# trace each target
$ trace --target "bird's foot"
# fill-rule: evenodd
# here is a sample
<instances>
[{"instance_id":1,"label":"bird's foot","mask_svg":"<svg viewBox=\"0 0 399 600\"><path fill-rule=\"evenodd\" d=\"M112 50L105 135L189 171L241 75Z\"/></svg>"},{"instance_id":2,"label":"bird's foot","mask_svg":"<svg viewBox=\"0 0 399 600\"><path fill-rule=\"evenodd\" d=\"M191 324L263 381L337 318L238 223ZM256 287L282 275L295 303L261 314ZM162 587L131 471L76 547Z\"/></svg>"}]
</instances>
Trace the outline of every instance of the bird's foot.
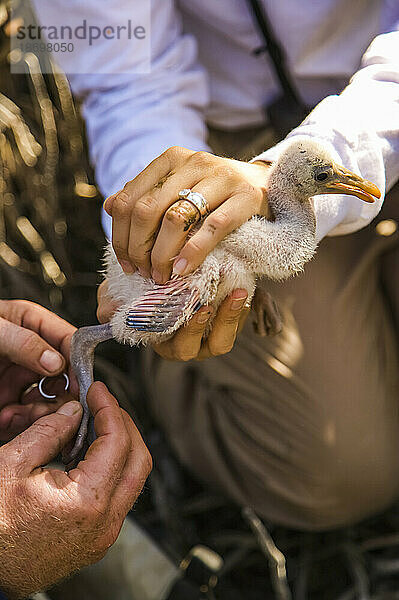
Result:
<instances>
[{"instance_id":1,"label":"bird's foot","mask_svg":"<svg viewBox=\"0 0 399 600\"><path fill-rule=\"evenodd\" d=\"M255 314L255 320L253 324L255 332L262 337L269 336L273 336L279 334L282 330L283 324L280 312L276 303L270 293L261 288L257 288L252 303L252 308Z\"/></svg>"}]
</instances>

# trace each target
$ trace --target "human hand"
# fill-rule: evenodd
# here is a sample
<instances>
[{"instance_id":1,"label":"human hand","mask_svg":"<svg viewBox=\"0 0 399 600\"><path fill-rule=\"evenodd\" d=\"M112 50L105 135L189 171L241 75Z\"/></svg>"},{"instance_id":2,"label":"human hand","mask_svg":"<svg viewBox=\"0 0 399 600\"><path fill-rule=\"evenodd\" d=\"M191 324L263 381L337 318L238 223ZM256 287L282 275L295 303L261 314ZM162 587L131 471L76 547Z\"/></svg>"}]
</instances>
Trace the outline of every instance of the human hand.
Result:
<instances>
[{"instance_id":1,"label":"human hand","mask_svg":"<svg viewBox=\"0 0 399 600\"><path fill-rule=\"evenodd\" d=\"M47 382L45 387L53 393L59 392L55 401L48 402L41 396L37 387L33 386L42 376L56 376L67 369L71 337L75 330L73 326L44 308L31 302L16 300L0 300L0 441L7 441L28 427L37 419L56 410L65 402L72 399L71 395L63 392L65 381ZM70 372L71 390L76 396L78 390L74 376Z\"/></svg>"},{"instance_id":2,"label":"human hand","mask_svg":"<svg viewBox=\"0 0 399 600\"><path fill-rule=\"evenodd\" d=\"M164 283L170 278L173 264L173 274L185 275L195 270L220 241L255 214L269 215L266 188L270 165L262 162L250 163L228 159L203 152L196 152L178 147L172 147L156 159L132 181L127 183L123 189L106 200L103 208L113 217L112 241L116 255L124 271L129 274L138 269L143 276L151 276L158 283ZM178 193L186 187L202 194L208 202L211 212L194 235L187 242L187 237L198 215L196 209L185 200L178 201Z\"/></svg>"},{"instance_id":3,"label":"human hand","mask_svg":"<svg viewBox=\"0 0 399 600\"><path fill-rule=\"evenodd\" d=\"M212 306L204 306L195 314L185 326L180 328L171 338L164 342L153 345L153 349L162 357L169 360L187 361L193 359L202 360L210 357L228 353L233 347L237 334L242 328L251 309L246 304L248 293L243 289L236 289L222 302L213 321L211 332L205 340L203 339L207 324L213 313ZM108 322L117 308L116 304L107 296L107 282L105 279L99 287L97 296L98 302L97 317L100 323Z\"/></svg>"},{"instance_id":4,"label":"human hand","mask_svg":"<svg viewBox=\"0 0 399 600\"><path fill-rule=\"evenodd\" d=\"M10 598L24 598L34 592L47 587L78 569L101 559L117 538L124 519L140 492L151 469L151 458L137 429L127 413L122 410L103 384L95 382L88 392L88 403L93 415L97 438L76 468L67 473L58 469L41 468L55 458L76 433L82 416L81 405L77 402L68 402L55 413L39 419L27 430L0 449L0 586Z\"/></svg>"},{"instance_id":5,"label":"human hand","mask_svg":"<svg viewBox=\"0 0 399 600\"><path fill-rule=\"evenodd\" d=\"M243 289L237 289L232 292L221 304L212 323L212 329L205 339L204 335L208 323L213 313L213 309L209 306L202 307L190 320L185 326L181 328L169 339L162 343L153 345L153 349L164 359L177 361L202 360L220 355L226 354L232 350L237 334L241 330L250 311L250 307L246 306L247 291Z\"/></svg>"}]
</instances>

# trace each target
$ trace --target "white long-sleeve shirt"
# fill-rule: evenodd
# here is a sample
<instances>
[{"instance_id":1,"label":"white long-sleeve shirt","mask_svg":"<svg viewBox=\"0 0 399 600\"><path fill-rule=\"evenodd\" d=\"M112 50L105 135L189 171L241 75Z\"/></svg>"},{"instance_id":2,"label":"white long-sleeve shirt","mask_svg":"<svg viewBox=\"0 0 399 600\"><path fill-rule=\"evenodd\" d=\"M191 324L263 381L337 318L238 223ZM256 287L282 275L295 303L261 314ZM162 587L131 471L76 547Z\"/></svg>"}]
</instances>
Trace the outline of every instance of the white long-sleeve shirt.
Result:
<instances>
[{"instance_id":1,"label":"white long-sleeve shirt","mask_svg":"<svg viewBox=\"0 0 399 600\"><path fill-rule=\"evenodd\" d=\"M151 60L149 72L145 72L146 53L133 52L119 40L102 39L79 49L79 54L56 54L68 76L74 92L82 98L91 154L100 188L105 197L119 189L165 149L173 145L181 145L195 150L206 149L206 122L226 130L265 123L264 107L280 92L267 54L255 55L253 51L264 44L245 0L115 0L34 0L39 20L46 25L78 24L85 18L106 25L134 18L135 23L150 23ZM328 145L337 161L375 183L383 193L399 179L399 0L262 0L276 35L286 50L289 68L302 98L311 106L319 103L307 119L289 137L300 134L320 138ZM367 205L353 196L318 196L314 201L318 238L352 232L369 223L380 210L382 201ZM285 141L260 156L276 159ZM110 234L110 219L104 214L105 232Z\"/></svg>"}]
</instances>

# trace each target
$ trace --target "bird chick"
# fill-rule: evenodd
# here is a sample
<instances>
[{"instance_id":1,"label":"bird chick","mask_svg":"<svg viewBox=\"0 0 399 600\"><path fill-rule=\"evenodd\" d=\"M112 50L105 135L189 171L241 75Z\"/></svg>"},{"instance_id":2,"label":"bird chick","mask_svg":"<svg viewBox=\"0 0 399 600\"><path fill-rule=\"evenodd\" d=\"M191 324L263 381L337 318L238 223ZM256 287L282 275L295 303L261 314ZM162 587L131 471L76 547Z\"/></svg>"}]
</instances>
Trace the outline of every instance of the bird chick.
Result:
<instances>
[{"instance_id":1,"label":"bird chick","mask_svg":"<svg viewBox=\"0 0 399 600\"><path fill-rule=\"evenodd\" d=\"M93 379L92 368L94 347L101 341L113 337L120 342L135 345L164 341L189 320L201 306L212 304L216 311L221 302L236 288L247 289L249 299L253 297L257 278L264 277L279 281L301 272L316 250L316 222L310 199L315 195L336 193L352 195L370 203L381 196L378 188L370 182L336 164L321 143L307 138L295 138L271 168L267 186L267 197L272 216L272 221L256 215L219 243L195 272L183 278L174 278L164 285L159 285L137 273L126 275L121 268L110 245L107 249L105 258L109 297L120 305L109 324L79 329L73 338L71 360L80 385L80 398L84 408L84 415L75 446L69 458L74 460L81 451L86 435L89 415L86 400L87 391Z\"/></svg>"},{"instance_id":2,"label":"bird chick","mask_svg":"<svg viewBox=\"0 0 399 600\"><path fill-rule=\"evenodd\" d=\"M114 337L119 341L133 345L159 342L171 335L193 315L201 306L212 303L216 310L227 295L236 288L245 288L250 298L254 295L256 278L264 276L276 280L283 280L303 270L304 266L312 257L316 248L316 224L310 198L319 194L334 193L344 193L354 195L369 202L374 202L373 195L379 197L380 193L377 187L334 163L326 150L317 142L305 138L293 141L272 167L267 188L268 202L274 220L267 220L263 217L255 216L223 240L192 275L172 280L164 285L156 285L152 280L142 278L139 274L125 275L116 259L111 246L107 249L106 259L108 288L110 297L121 305L111 322Z\"/></svg>"}]
</instances>

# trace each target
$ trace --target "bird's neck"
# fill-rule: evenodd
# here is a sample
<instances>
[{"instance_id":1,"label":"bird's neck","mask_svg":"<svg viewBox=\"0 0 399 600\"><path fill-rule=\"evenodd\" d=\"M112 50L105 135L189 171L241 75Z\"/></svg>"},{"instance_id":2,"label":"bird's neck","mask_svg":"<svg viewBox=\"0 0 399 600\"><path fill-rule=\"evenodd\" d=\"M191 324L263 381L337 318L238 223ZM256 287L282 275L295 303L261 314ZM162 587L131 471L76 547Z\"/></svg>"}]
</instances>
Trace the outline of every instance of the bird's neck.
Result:
<instances>
[{"instance_id":1,"label":"bird's neck","mask_svg":"<svg viewBox=\"0 0 399 600\"><path fill-rule=\"evenodd\" d=\"M285 187L283 177L271 174L268 186L268 200L273 217L272 221L262 218L255 217L243 225L224 240L220 246L241 261L258 276L267 276L272 279L281 280L301 271L305 263L313 256L316 247L315 228L315 219L311 203L302 190L295 190L293 183L288 181Z\"/></svg>"},{"instance_id":2,"label":"bird's neck","mask_svg":"<svg viewBox=\"0 0 399 600\"><path fill-rule=\"evenodd\" d=\"M268 199L271 210L275 212L281 211L285 213L285 209L292 211L295 206L295 210L300 210L301 205L305 207L305 212L310 202L309 197L300 181L295 176L295 174L289 175L280 171L278 163L274 166L268 184Z\"/></svg>"}]
</instances>

